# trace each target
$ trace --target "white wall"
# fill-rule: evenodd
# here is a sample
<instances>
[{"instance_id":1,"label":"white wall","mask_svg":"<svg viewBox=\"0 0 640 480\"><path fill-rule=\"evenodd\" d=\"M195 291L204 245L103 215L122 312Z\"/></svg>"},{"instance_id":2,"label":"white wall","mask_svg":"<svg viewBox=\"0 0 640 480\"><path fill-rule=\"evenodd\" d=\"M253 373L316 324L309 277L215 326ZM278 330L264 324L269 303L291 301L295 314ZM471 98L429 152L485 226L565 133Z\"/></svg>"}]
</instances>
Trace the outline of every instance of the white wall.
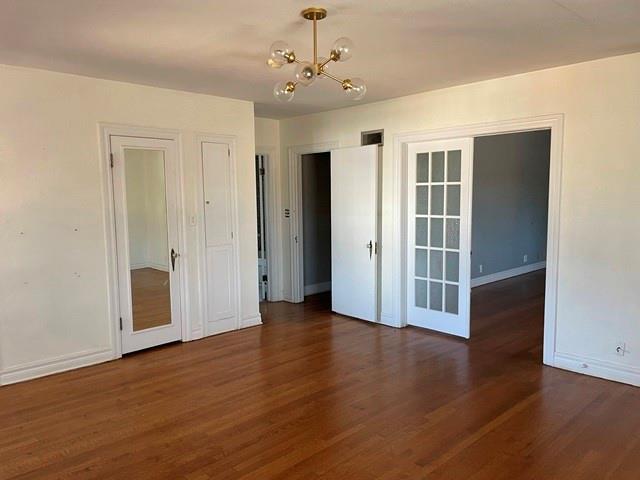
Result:
<instances>
[{"instance_id":1,"label":"white wall","mask_svg":"<svg viewBox=\"0 0 640 480\"><path fill-rule=\"evenodd\" d=\"M129 149L125 151L126 195L128 222L130 262L131 269L149 267L168 271L168 245L166 203L166 187L163 152L150 150Z\"/></svg>"},{"instance_id":2,"label":"white wall","mask_svg":"<svg viewBox=\"0 0 640 480\"><path fill-rule=\"evenodd\" d=\"M255 133L256 153L267 155L267 206L271 220L267 226L268 231L267 246L271 260L269 278L271 293L270 301L279 301L284 299L282 277L282 223L283 215L280 184L285 181L286 167L284 172L280 162L280 121L271 119L255 117Z\"/></svg>"},{"instance_id":3,"label":"white wall","mask_svg":"<svg viewBox=\"0 0 640 480\"><path fill-rule=\"evenodd\" d=\"M186 217L202 218L196 209L197 194L203 188L195 183L200 164L195 132L237 136L237 168L239 199L239 231L241 274L241 319L259 316L256 274L256 219L254 167L254 119L252 102L248 102L24 68L0 66L0 232L3 251L10 252L0 264L0 378L4 382L31 374L42 374L53 370L108 358L113 346L107 298L107 270L101 175L101 159L98 123L102 122L175 129L182 133L183 174L186 182L183 194ZM197 248L201 225L192 226L187 223L186 250L181 258L187 262L188 297L186 301L195 336L202 331L202 316L197 287Z\"/></svg>"},{"instance_id":4,"label":"white wall","mask_svg":"<svg viewBox=\"0 0 640 480\"><path fill-rule=\"evenodd\" d=\"M393 136L399 133L561 113L565 116L563 154L556 351L579 366L584 363L597 366L599 374L608 369L640 380L640 297L637 293L640 275L640 202L640 54L632 54L492 80L334 111L287 119L280 122L283 209L290 206L286 166L289 146L336 141L342 146L359 145L361 131L385 128L385 142L383 156L383 249L391 250L394 238L391 227L393 218ZM393 316L396 299L391 294L394 271L399 274L400 267L392 265L392 255L382 255L382 315ZM289 256L283 255L284 296L291 295ZM624 356L616 355L615 346L621 340L626 341L629 352ZM283 252L289 252L290 242L287 234L283 235ZM284 220L282 228L285 233L289 231L288 221Z\"/></svg>"}]
</instances>

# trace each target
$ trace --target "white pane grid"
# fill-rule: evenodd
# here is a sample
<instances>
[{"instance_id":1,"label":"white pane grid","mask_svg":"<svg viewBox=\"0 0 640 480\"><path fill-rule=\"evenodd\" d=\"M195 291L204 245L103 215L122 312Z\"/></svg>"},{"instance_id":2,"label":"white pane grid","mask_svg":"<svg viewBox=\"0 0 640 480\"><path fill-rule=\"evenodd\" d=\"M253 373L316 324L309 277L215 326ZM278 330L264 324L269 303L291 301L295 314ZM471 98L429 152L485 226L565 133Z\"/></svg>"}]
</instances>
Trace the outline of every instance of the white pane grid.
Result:
<instances>
[{"instance_id":1,"label":"white pane grid","mask_svg":"<svg viewBox=\"0 0 640 480\"><path fill-rule=\"evenodd\" d=\"M448 226L457 224L458 232L450 232L454 238L459 238L459 230L461 217L459 213L461 181L459 175L460 150L444 152L438 151L421 157L423 161L428 157L428 182L423 181L425 176L415 183L416 191L418 187L428 187L428 197L427 213L415 214L415 220L422 219L427 220L426 245L415 245L416 250L424 251L426 255L426 277L413 274L415 279L422 281L421 287L427 291L422 291L420 301L416 300L416 306L454 314L458 314L458 306L451 294L459 290L459 277L458 272L447 272L447 252L460 253L459 242L456 249L451 247L451 239L447 237ZM432 238L432 222L436 219L442 219L442 239ZM434 170L434 156L444 160L442 164L438 164L436 173L440 176L444 176L444 181L433 182ZM434 186L441 186L443 193L442 202L434 201ZM438 266L432 265L432 252L441 252L435 258L443 257ZM449 157L451 153L455 164L449 165ZM457 215L448 215L451 206ZM435 204L438 214L432 213ZM450 199L450 193L458 197ZM458 281L446 280L455 277ZM451 190L449 186L459 186ZM415 162L421 161L417 157ZM420 270L424 271L424 264ZM450 176L454 177L449 181Z\"/></svg>"}]
</instances>

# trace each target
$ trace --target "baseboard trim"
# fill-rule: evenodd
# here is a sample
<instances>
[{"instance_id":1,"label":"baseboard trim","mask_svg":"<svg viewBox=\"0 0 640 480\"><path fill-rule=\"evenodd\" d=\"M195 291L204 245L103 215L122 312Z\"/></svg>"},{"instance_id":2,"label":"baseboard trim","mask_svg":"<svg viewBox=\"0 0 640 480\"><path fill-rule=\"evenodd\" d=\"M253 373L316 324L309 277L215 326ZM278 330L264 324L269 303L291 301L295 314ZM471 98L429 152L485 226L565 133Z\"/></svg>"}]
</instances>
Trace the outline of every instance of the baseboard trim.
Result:
<instances>
[{"instance_id":1,"label":"baseboard trim","mask_svg":"<svg viewBox=\"0 0 640 480\"><path fill-rule=\"evenodd\" d=\"M535 271L546 268L546 261L525 265L511 269L471 279L471 288L503 280Z\"/></svg>"},{"instance_id":2,"label":"baseboard trim","mask_svg":"<svg viewBox=\"0 0 640 480\"><path fill-rule=\"evenodd\" d=\"M144 263L142 264L134 264L130 266L131 271L132 270L136 270L140 269L149 268L161 271L168 272L169 272L169 270L168 266L162 264L152 263Z\"/></svg>"},{"instance_id":3,"label":"baseboard trim","mask_svg":"<svg viewBox=\"0 0 640 480\"><path fill-rule=\"evenodd\" d=\"M191 335L188 341L198 340L199 339L203 338L203 327L201 326L196 328L191 331Z\"/></svg>"},{"instance_id":4,"label":"baseboard trim","mask_svg":"<svg viewBox=\"0 0 640 480\"><path fill-rule=\"evenodd\" d=\"M309 285L304 285L304 296L311 295L331 291L331 281Z\"/></svg>"},{"instance_id":5,"label":"baseboard trim","mask_svg":"<svg viewBox=\"0 0 640 480\"><path fill-rule=\"evenodd\" d=\"M402 327L398 321L396 321L396 320L392 314L381 313L380 318L380 323L386 326L392 327L395 328L402 328Z\"/></svg>"},{"instance_id":6,"label":"baseboard trim","mask_svg":"<svg viewBox=\"0 0 640 480\"><path fill-rule=\"evenodd\" d=\"M241 329L255 326L262 325L262 321L261 316L259 313L257 316L253 316L242 319L240 323L240 327Z\"/></svg>"},{"instance_id":7,"label":"baseboard trim","mask_svg":"<svg viewBox=\"0 0 640 480\"><path fill-rule=\"evenodd\" d=\"M554 356L554 366L561 369L605 379L640 387L640 368L607 361L600 360L588 357L556 352Z\"/></svg>"},{"instance_id":8,"label":"baseboard trim","mask_svg":"<svg viewBox=\"0 0 640 480\"><path fill-rule=\"evenodd\" d=\"M88 366L112 360L115 359L113 350L103 348L83 351L68 355L65 355L42 361L33 362L8 368L0 372L0 385L6 385L25 381L53 374Z\"/></svg>"}]
</instances>

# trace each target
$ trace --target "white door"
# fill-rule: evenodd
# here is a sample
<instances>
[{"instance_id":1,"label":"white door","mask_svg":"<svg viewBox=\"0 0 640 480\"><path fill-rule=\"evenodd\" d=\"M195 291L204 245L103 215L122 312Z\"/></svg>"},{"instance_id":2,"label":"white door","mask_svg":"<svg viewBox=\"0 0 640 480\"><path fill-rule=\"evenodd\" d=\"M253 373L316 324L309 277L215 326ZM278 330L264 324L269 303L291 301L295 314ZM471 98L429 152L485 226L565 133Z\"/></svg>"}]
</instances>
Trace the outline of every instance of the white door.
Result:
<instances>
[{"instance_id":1,"label":"white door","mask_svg":"<svg viewBox=\"0 0 640 480\"><path fill-rule=\"evenodd\" d=\"M112 136L110 142L113 165L113 181L118 273L122 354L182 339L182 330L180 310L181 263L179 259L179 226L177 156L176 144L173 140Z\"/></svg>"},{"instance_id":2,"label":"white door","mask_svg":"<svg viewBox=\"0 0 640 480\"><path fill-rule=\"evenodd\" d=\"M206 334L210 335L238 328L236 300L236 256L233 231L234 205L233 173L230 152L228 143L201 142L202 152L205 212L205 225L207 288Z\"/></svg>"},{"instance_id":3,"label":"white door","mask_svg":"<svg viewBox=\"0 0 640 480\"><path fill-rule=\"evenodd\" d=\"M331 150L331 228L332 308L334 312L369 321L377 321L377 266L378 154L378 145Z\"/></svg>"},{"instance_id":4,"label":"white door","mask_svg":"<svg viewBox=\"0 0 640 480\"><path fill-rule=\"evenodd\" d=\"M411 144L408 149L408 186L407 317L408 324L468 338L470 334L470 314L471 166L473 138L458 139Z\"/></svg>"}]
</instances>

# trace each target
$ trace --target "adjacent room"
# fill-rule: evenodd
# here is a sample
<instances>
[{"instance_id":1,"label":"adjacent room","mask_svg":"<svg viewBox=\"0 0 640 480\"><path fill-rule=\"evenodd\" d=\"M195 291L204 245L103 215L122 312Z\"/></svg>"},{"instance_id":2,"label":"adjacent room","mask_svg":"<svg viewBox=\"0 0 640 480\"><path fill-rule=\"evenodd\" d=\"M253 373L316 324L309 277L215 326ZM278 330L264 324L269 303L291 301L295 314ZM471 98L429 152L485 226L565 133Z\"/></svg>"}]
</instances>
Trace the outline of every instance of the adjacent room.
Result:
<instances>
[{"instance_id":1,"label":"adjacent room","mask_svg":"<svg viewBox=\"0 0 640 480\"><path fill-rule=\"evenodd\" d=\"M633 0L450 1L446 2L348 0L313 6L291 0L227 2L124 0L0 1L0 237L4 254L0 279L0 480L8 479L468 479L640 479L640 276L640 163L640 2Z\"/></svg>"},{"instance_id":2,"label":"adjacent room","mask_svg":"<svg viewBox=\"0 0 640 480\"><path fill-rule=\"evenodd\" d=\"M550 130L539 130L518 133L482 136L474 138L471 250L471 324L472 335L494 337L499 336L522 355L530 354L535 362L542 362L544 303L546 267L547 233L549 202ZM511 309L523 308L517 315L504 316Z\"/></svg>"},{"instance_id":3,"label":"adjacent room","mask_svg":"<svg viewBox=\"0 0 640 480\"><path fill-rule=\"evenodd\" d=\"M331 291L331 156L329 152L301 155L302 204L303 234L298 240L303 243L303 292L305 298L311 296Z\"/></svg>"}]
</instances>

